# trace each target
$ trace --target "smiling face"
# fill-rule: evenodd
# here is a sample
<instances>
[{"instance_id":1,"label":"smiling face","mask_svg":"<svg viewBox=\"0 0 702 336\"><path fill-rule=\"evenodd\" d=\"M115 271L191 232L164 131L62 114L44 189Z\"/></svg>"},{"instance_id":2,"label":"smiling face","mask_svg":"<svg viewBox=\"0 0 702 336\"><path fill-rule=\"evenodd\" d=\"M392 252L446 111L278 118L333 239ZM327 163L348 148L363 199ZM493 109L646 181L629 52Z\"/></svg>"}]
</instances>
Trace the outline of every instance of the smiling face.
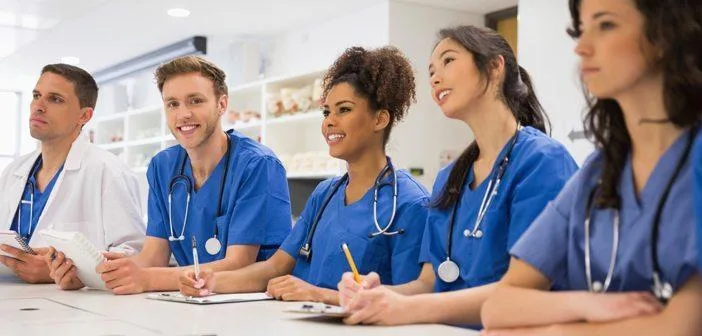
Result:
<instances>
[{"instance_id":1,"label":"smiling face","mask_svg":"<svg viewBox=\"0 0 702 336\"><path fill-rule=\"evenodd\" d=\"M213 82L199 73L186 73L169 77L164 83L162 92L163 102L166 113L168 127L181 146L187 149L197 148L207 141L217 131L221 128L220 123L221 116L227 107L227 96L223 95L217 98L214 89Z\"/></svg>"},{"instance_id":2,"label":"smiling face","mask_svg":"<svg viewBox=\"0 0 702 336\"><path fill-rule=\"evenodd\" d=\"M93 108L89 107L81 108L79 98L76 93L74 84L62 76L51 72L45 72L40 77L33 91L33 97L30 107L31 112L30 119L30 133L33 138L42 141L47 141L76 136L82 127L92 118Z\"/></svg>"},{"instance_id":3,"label":"smiling face","mask_svg":"<svg viewBox=\"0 0 702 336\"><path fill-rule=\"evenodd\" d=\"M453 119L464 119L463 114L480 99L484 96L484 80L475 64L473 54L451 38L445 38L437 44L431 56L429 69L432 98L446 116Z\"/></svg>"},{"instance_id":4,"label":"smiling face","mask_svg":"<svg viewBox=\"0 0 702 336\"><path fill-rule=\"evenodd\" d=\"M642 83L661 74L653 65L657 51L646 38L644 31L645 19L632 0L583 0L580 7L580 34L575 51L580 58L580 65L582 78L589 91L598 98L614 98L626 91L636 88Z\"/></svg>"},{"instance_id":5,"label":"smiling face","mask_svg":"<svg viewBox=\"0 0 702 336\"><path fill-rule=\"evenodd\" d=\"M389 122L389 116L387 111L372 111L366 98L359 96L351 85L347 83L340 83L331 88L323 104L324 118L321 129L323 135L329 147L329 154L333 157L347 161L351 161L361 156L368 150L384 146L383 141L384 130Z\"/></svg>"}]
</instances>

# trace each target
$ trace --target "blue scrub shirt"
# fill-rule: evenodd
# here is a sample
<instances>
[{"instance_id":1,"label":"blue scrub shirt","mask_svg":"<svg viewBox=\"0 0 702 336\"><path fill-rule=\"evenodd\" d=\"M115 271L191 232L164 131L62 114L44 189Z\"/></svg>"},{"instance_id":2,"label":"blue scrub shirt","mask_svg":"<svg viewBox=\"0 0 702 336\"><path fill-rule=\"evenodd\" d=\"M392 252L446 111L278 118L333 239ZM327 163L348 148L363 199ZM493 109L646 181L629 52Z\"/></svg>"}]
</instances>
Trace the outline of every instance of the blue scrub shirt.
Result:
<instances>
[{"instance_id":1,"label":"blue scrub shirt","mask_svg":"<svg viewBox=\"0 0 702 336\"><path fill-rule=\"evenodd\" d=\"M696 251L698 258L698 268L701 273L702 271L702 253L699 252L702 250L702 133L697 137L693 151L692 161L694 172L694 202L693 206L696 211L696 225L697 229L696 234L697 238Z\"/></svg>"},{"instance_id":2,"label":"blue scrub shirt","mask_svg":"<svg viewBox=\"0 0 702 336\"><path fill-rule=\"evenodd\" d=\"M36 175L42 166L43 162L40 156L31 170L35 173L28 177L28 181L34 186L33 191L34 196L33 213L30 204L18 204L18 209L11 225L10 230L15 231L25 238L27 243L31 238L45 206L50 196L56 181L63 169L63 165L54 175L42 193L37 186ZM26 201L30 201L32 192L27 183L23 191L22 200ZM20 212L22 221L19 226L18 223Z\"/></svg>"},{"instance_id":3,"label":"blue scrub shirt","mask_svg":"<svg viewBox=\"0 0 702 336\"><path fill-rule=\"evenodd\" d=\"M447 257L447 239L451 206L447 209L431 208L423 239L419 262L431 263L436 274L435 291L440 292L450 291L480 286L498 281L507 270L510 257L508 251L532 222L544 208L548 202L555 198L571 175L578 169L576 164L564 146L532 127L524 127L520 131L498 191L480 226L484 234L480 239L464 236L464 229L472 230L483 198L490 180L496 173L497 167L506 153L507 145L503 148L497 159L490 176L473 190L469 187L475 177L471 166L456 213L452 239L452 260L459 266L460 274L459 279L449 284L438 277L438 267ZM439 171L433 190L433 197L440 197L454 163Z\"/></svg>"},{"instance_id":4,"label":"blue scrub shirt","mask_svg":"<svg viewBox=\"0 0 702 336\"><path fill-rule=\"evenodd\" d=\"M320 183L313 192L292 232L280 248L296 260L293 275L315 286L336 289L343 273L351 270L341 248L342 243L347 243L360 273L377 272L383 284L396 285L415 280L420 273L420 265L417 261L421 239L426 221L427 210L425 206L428 199L427 191L404 170L397 170L398 195L396 216L392 225L388 231L405 230L402 234L369 238L369 234L377 231L373 219L373 198L374 188L369 189L361 199L349 205L345 205L345 191L347 182L340 186L322 214L312 241L311 256L309 261L298 253L314 220L324 200L338 182L340 177L333 178ZM379 190L378 205L378 222L382 229L389 221L392 209L392 187L387 185ZM387 175L383 181L389 182L393 179Z\"/></svg>"},{"instance_id":5,"label":"blue scrub shirt","mask_svg":"<svg viewBox=\"0 0 702 336\"><path fill-rule=\"evenodd\" d=\"M211 175L198 191L192 190L187 223L184 234L186 239L182 241L169 241L170 248L179 266L193 265L191 237L195 236L197 240L199 261L205 263L224 259L228 245L261 245L257 261L265 260L274 253L291 230L291 212L288 187L285 170L271 150L255 141L235 131L228 131L232 151L222 197L222 216L216 218L219 206L217 202L224 173L226 157L222 158ZM168 198L170 182L180 171L180 159L184 154L184 149L178 144L161 152L152 159L147 172L149 187L147 235L168 240L170 233L168 214ZM183 229L186 199L186 187L180 182L174 189L172 201L173 236L178 237ZM211 255L204 249L207 239L214 237L215 224L218 228L218 237L223 246L218 255ZM190 161L186 160L184 174L194 181Z\"/></svg>"},{"instance_id":6,"label":"blue scrub shirt","mask_svg":"<svg viewBox=\"0 0 702 336\"><path fill-rule=\"evenodd\" d=\"M538 218L511 251L512 255L533 266L552 281L559 290L588 290L585 267L584 223L588 198L600 177L604 154L600 150L590 157L557 198ZM651 234L654 216L661 196L687 144L690 134L685 132L660 158L639 196L637 197L633 180L631 156L627 159L619 184L619 191L621 199L620 222L620 239L614 274L609 288L609 292L649 291L652 285ZM691 160L688 160L675 181L662 211L657 245L659 262L664 280L670 282L676 291L694 272L696 261L694 230ZM593 281L604 281L609 267L613 244L612 228L614 216L612 209L596 209L592 208L590 232L592 276Z\"/></svg>"}]
</instances>

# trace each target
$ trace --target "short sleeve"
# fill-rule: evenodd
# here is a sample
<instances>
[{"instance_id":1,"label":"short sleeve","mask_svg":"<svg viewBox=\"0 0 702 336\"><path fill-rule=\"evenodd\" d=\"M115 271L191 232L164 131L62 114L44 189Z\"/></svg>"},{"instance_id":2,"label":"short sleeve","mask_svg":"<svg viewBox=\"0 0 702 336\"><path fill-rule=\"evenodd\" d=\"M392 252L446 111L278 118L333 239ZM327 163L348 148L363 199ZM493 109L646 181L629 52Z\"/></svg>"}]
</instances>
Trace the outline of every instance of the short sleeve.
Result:
<instances>
[{"instance_id":1,"label":"short sleeve","mask_svg":"<svg viewBox=\"0 0 702 336\"><path fill-rule=\"evenodd\" d=\"M237 191L233 213L229 227L227 245L261 245L280 244L290 232L291 224L291 212L289 194L285 170L277 159L267 156L255 157L248 163L242 176L242 182Z\"/></svg>"},{"instance_id":2,"label":"short sleeve","mask_svg":"<svg viewBox=\"0 0 702 336\"><path fill-rule=\"evenodd\" d=\"M167 233L166 228L168 224L166 220L167 212L166 204L164 202L163 193L163 189L158 180L156 168L158 157L151 160L146 174L149 190L148 194L147 209L148 220L146 234L149 236L158 238L167 239L169 233Z\"/></svg>"},{"instance_id":3,"label":"short sleeve","mask_svg":"<svg viewBox=\"0 0 702 336\"><path fill-rule=\"evenodd\" d=\"M555 199L550 202L524 233L516 242L510 251L511 255L529 264L537 269L554 283L565 277L567 268L567 258L570 216L578 191L582 189L580 186L583 182L581 171L573 176Z\"/></svg>"}]
</instances>

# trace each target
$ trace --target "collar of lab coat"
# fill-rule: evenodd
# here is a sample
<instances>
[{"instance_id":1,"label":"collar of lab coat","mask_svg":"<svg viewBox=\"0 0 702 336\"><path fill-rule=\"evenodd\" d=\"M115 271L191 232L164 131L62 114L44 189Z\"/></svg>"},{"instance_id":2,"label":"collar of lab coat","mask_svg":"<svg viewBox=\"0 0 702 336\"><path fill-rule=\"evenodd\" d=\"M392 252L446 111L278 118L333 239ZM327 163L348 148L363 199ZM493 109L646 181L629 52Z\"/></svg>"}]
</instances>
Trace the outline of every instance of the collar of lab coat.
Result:
<instances>
[{"instance_id":1,"label":"collar of lab coat","mask_svg":"<svg viewBox=\"0 0 702 336\"><path fill-rule=\"evenodd\" d=\"M64 164L63 170L66 171L78 170L80 169L88 142L81 133L72 144ZM27 178L34 164L41 153L40 148L30 155L30 159L21 164L14 172L15 176L22 178Z\"/></svg>"}]
</instances>

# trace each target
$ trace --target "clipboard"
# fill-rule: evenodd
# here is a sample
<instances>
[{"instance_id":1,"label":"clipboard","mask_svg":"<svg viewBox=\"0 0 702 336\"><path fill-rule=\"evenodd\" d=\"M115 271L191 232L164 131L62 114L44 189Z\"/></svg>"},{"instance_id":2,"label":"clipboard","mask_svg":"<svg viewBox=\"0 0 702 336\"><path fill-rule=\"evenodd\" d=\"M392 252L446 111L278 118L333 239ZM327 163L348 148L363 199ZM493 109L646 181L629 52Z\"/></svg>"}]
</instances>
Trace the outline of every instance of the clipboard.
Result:
<instances>
[{"instance_id":1,"label":"clipboard","mask_svg":"<svg viewBox=\"0 0 702 336\"><path fill-rule=\"evenodd\" d=\"M185 296L178 292L163 292L161 293L152 293L145 296L148 299L184 303L202 305L228 303L253 302L255 301L274 300L264 293L250 293L228 294L217 294L204 297L191 297Z\"/></svg>"},{"instance_id":2,"label":"clipboard","mask_svg":"<svg viewBox=\"0 0 702 336\"><path fill-rule=\"evenodd\" d=\"M284 310L286 312L304 314L316 315L339 318L342 318L350 316L350 313L345 311L342 307L338 306L330 305L322 303L303 303L302 305L290 307Z\"/></svg>"}]
</instances>

